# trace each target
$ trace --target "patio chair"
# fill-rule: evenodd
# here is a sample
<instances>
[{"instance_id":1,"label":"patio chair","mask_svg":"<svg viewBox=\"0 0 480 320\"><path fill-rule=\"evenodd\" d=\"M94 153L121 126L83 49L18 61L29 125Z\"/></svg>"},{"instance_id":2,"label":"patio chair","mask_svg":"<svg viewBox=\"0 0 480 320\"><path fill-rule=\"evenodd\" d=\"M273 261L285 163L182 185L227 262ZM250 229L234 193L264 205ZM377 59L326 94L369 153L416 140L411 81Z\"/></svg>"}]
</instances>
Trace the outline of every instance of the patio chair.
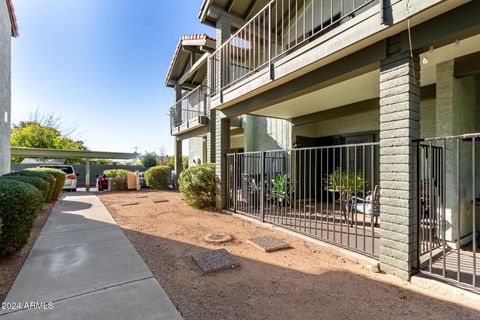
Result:
<instances>
[{"instance_id":1,"label":"patio chair","mask_svg":"<svg viewBox=\"0 0 480 320\"><path fill-rule=\"evenodd\" d=\"M362 198L354 196L351 197L352 223L353 225L353 213L359 213L371 216L372 223L376 228L378 225L378 218L380 215L380 188L377 184L374 188L373 192L368 192L366 197Z\"/></svg>"}]
</instances>

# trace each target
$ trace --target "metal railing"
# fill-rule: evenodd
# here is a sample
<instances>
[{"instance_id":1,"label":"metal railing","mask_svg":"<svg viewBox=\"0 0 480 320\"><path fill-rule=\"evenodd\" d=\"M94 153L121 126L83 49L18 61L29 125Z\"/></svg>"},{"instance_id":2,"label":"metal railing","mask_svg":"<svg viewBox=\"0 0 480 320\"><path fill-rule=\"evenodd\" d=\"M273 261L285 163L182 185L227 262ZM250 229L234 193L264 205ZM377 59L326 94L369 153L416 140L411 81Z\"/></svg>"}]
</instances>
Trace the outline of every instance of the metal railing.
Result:
<instances>
[{"instance_id":1,"label":"metal railing","mask_svg":"<svg viewBox=\"0 0 480 320\"><path fill-rule=\"evenodd\" d=\"M211 91L212 95L269 65L275 60L320 36L375 5L382 2L377 0L273 0L252 18L228 40L209 57L210 63Z\"/></svg>"},{"instance_id":2,"label":"metal railing","mask_svg":"<svg viewBox=\"0 0 480 320\"><path fill-rule=\"evenodd\" d=\"M200 85L190 92L183 97L172 106L170 110L171 129L178 127L185 123L200 116L207 116L208 112L207 103L207 93L206 86Z\"/></svg>"},{"instance_id":3,"label":"metal railing","mask_svg":"<svg viewBox=\"0 0 480 320\"><path fill-rule=\"evenodd\" d=\"M418 236L419 268L421 272L458 284L464 285L478 291L480 286L480 255L478 243L479 221L476 216L480 211L480 173L477 169L480 165L480 133L457 136L429 138L417 141L418 173L417 177L418 189Z\"/></svg>"},{"instance_id":4,"label":"metal railing","mask_svg":"<svg viewBox=\"0 0 480 320\"><path fill-rule=\"evenodd\" d=\"M306 235L342 246L376 258L379 254L380 239L379 182L379 143L374 143L344 145L286 150L265 151L230 154L226 155L227 167L227 179L226 183L227 209L264 221L284 227Z\"/></svg>"}]
</instances>

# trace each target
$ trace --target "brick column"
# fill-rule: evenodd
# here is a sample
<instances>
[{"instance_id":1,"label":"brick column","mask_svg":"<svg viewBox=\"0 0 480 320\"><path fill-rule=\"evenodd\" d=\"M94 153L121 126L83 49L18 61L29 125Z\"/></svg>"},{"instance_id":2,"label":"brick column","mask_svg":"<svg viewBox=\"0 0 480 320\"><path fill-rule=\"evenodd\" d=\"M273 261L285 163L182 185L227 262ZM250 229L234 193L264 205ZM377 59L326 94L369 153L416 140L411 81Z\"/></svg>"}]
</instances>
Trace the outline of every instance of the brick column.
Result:
<instances>
[{"instance_id":1,"label":"brick column","mask_svg":"<svg viewBox=\"0 0 480 320\"><path fill-rule=\"evenodd\" d=\"M380 83L380 176L381 196L380 200L381 208L381 251L380 256L381 268L385 271L407 279L415 272L417 263L417 229L416 208L417 204L416 183L416 148L412 140L420 138L420 88L419 59L416 54L412 59L408 52L395 52L381 62Z\"/></svg>"},{"instance_id":2,"label":"brick column","mask_svg":"<svg viewBox=\"0 0 480 320\"><path fill-rule=\"evenodd\" d=\"M217 181L216 182L217 187L216 190L216 205L217 209L224 209L226 202L226 197L225 186L227 170L226 161L225 155L230 152L230 119L225 117L221 111L216 111L215 122L215 140L216 174Z\"/></svg>"}]
</instances>

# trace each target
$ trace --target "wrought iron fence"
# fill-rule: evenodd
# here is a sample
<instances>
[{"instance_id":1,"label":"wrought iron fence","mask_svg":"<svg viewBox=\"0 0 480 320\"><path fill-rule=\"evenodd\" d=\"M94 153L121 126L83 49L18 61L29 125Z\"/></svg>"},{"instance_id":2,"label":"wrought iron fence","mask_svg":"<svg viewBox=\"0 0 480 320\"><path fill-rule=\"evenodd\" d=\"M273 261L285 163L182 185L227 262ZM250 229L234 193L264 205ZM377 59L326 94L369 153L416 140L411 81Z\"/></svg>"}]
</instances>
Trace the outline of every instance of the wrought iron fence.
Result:
<instances>
[{"instance_id":1,"label":"wrought iron fence","mask_svg":"<svg viewBox=\"0 0 480 320\"><path fill-rule=\"evenodd\" d=\"M418 167L417 181L418 185L418 234L419 268L421 272L479 290L480 270L478 266L480 254L478 243L479 220L477 216L480 204L480 174L478 170L480 159L479 149L480 133L457 136L429 138L417 141Z\"/></svg>"},{"instance_id":2,"label":"wrought iron fence","mask_svg":"<svg viewBox=\"0 0 480 320\"><path fill-rule=\"evenodd\" d=\"M170 109L171 130L172 129L200 116L207 116L207 95L206 86L200 85L191 91L174 104Z\"/></svg>"},{"instance_id":3,"label":"wrought iron fence","mask_svg":"<svg viewBox=\"0 0 480 320\"><path fill-rule=\"evenodd\" d=\"M381 221L379 206L379 143L365 143L310 148L239 153L227 155L227 179L226 188L228 209L260 220L265 221L329 242L375 257L379 254L380 225Z\"/></svg>"},{"instance_id":4,"label":"wrought iron fence","mask_svg":"<svg viewBox=\"0 0 480 320\"><path fill-rule=\"evenodd\" d=\"M335 28L345 21L353 18L358 14L384 1L373 0L273 0L252 18L218 49L210 57L211 94L214 94L220 90L246 77L270 64L275 60L309 42L323 34Z\"/></svg>"}]
</instances>

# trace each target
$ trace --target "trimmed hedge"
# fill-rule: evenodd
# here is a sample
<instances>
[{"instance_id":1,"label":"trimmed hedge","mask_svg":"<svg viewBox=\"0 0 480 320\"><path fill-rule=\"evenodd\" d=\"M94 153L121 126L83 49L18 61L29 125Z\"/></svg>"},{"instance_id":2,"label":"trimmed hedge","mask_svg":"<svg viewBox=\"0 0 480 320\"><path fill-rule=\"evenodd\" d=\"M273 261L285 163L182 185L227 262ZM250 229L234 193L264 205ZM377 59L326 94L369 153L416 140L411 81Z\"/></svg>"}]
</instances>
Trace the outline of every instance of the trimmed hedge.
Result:
<instances>
[{"instance_id":1,"label":"trimmed hedge","mask_svg":"<svg viewBox=\"0 0 480 320\"><path fill-rule=\"evenodd\" d=\"M0 218L2 221L2 232L0 236L0 256L5 256L20 251L28 241L33 224L37 214L44 204L44 198L40 190L30 184L12 179L0 179Z\"/></svg>"},{"instance_id":2,"label":"trimmed hedge","mask_svg":"<svg viewBox=\"0 0 480 320\"><path fill-rule=\"evenodd\" d=\"M55 184L50 200L51 203L56 202L60 195L63 189L65 183L66 175L62 170L60 170L52 168L28 168L30 169L26 169L26 171L39 172L47 173L51 175L56 179Z\"/></svg>"},{"instance_id":3,"label":"trimmed hedge","mask_svg":"<svg viewBox=\"0 0 480 320\"><path fill-rule=\"evenodd\" d=\"M53 202L52 199L52 195L55 188L56 180L54 176L48 173L44 172L35 171L29 170L20 170L22 171L12 172L1 177L23 176L31 177L40 178L47 182L49 187L48 194L46 198L48 203L49 202Z\"/></svg>"},{"instance_id":4,"label":"trimmed hedge","mask_svg":"<svg viewBox=\"0 0 480 320\"><path fill-rule=\"evenodd\" d=\"M111 169L109 170L105 170L104 173L107 178L111 178L112 182L111 187L112 191L123 191L128 190L127 176L130 171L123 169Z\"/></svg>"},{"instance_id":5,"label":"trimmed hedge","mask_svg":"<svg viewBox=\"0 0 480 320\"><path fill-rule=\"evenodd\" d=\"M170 180L171 168L168 166L156 166L148 169L145 173L145 179L147 186L154 188L154 189L165 190L169 188Z\"/></svg>"},{"instance_id":6,"label":"trimmed hedge","mask_svg":"<svg viewBox=\"0 0 480 320\"><path fill-rule=\"evenodd\" d=\"M12 179L30 184L40 190L44 196L44 201L47 202L50 200L51 195L51 191L52 189L50 184L41 178L39 177L29 176L15 175L11 175L13 176L8 176L0 177L0 179Z\"/></svg>"},{"instance_id":7,"label":"trimmed hedge","mask_svg":"<svg viewBox=\"0 0 480 320\"><path fill-rule=\"evenodd\" d=\"M190 167L182 172L179 177L179 188L184 197L186 203L194 207L202 209L215 206L216 194L215 190L216 188L216 179L215 164L209 163L205 163L194 167Z\"/></svg>"}]
</instances>

